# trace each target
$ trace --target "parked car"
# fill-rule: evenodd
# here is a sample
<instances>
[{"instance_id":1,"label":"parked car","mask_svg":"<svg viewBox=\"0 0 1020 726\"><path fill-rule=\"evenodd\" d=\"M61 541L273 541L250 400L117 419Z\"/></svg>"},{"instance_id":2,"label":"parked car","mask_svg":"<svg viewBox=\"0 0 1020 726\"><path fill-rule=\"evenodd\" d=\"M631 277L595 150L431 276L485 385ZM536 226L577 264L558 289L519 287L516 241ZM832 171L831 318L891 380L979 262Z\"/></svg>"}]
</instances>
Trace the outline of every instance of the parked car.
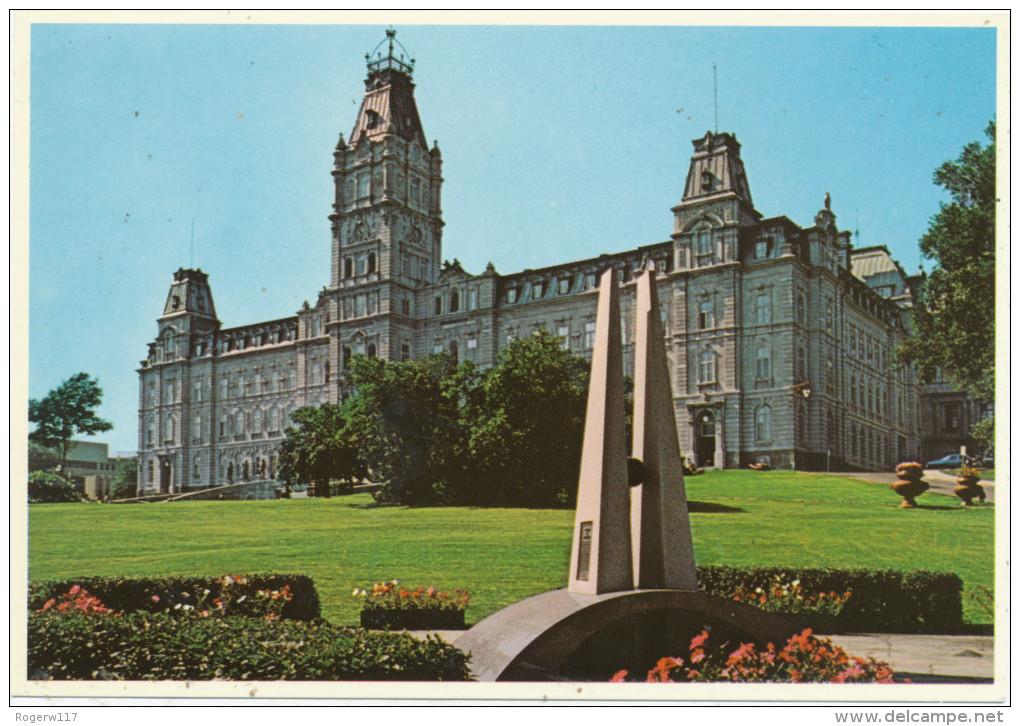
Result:
<instances>
[{"instance_id":1,"label":"parked car","mask_svg":"<svg viewBox=\"0 0 1020 726\"><path fill-rule=\"evenodd\" d=\"M937 460L930 461L925 465L925 469L954 469L959 468L965 464L970 460L957 452L952 454L948 454Z\"/></svg>"}]
</instances>

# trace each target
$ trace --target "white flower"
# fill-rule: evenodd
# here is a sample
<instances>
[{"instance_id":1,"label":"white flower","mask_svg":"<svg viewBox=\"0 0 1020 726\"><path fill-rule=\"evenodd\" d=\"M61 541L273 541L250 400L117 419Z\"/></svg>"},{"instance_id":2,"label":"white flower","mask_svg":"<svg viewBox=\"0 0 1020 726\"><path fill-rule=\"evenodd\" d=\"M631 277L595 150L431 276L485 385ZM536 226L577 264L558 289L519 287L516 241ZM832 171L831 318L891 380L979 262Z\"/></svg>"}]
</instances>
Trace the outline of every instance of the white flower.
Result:
<instances>
[{"instance_id":1,"label":"white flower","mask_svg":"<svg viewBox=\"0 0 1020 726\"><path fill-rule=\"evenodd\" d=\"M175 611L181 609L181 604L179 603L174 606Z\"/></svg>"},{"instance_id":2,"label":"white flower","mask_svg":"<svg viewBox=\"0 0 1020 726\"><path fill-rule=\"evenodd\" d=\"M203 592L204 595L206 595L210 594L210 590L208 589L204 589Z\"/></svg>"},{"instance_id":3,"label":"white flower","mask_svg":"<svg viewBox=\"0 0 1020 726\"><path fill-rule=\"evenodd\" d=\"M795 587L799 585L800 584L800 580L799 579L792 581L791 585Z\"/></svg>"},{"instance_id":4,"label":"white flower","mask_svg":"<svg viewBox=\"0 0 1020 726\"><path fill-rule=\"evenodd\" d=\"M225 576L224 581L224 583L228 585L233 584L234 581L232 577L228 575L229 576Z\"/></svg>"},{"instance_id":5,"label":"white flower","mask_svg":"<svg viewBox=\"0 0 1020 726\"><path fill-rule=\"evenodd\" d=\"M242 596L238 599L238 603L243 602L246 598L247 596L245 595L243 596Z\"/></svg>"},{"instance_id":6,"label":"white flower","mask_svg":"<svg viewBox=\"0 0 1020 726\"><path fill-rule=\"evenodd\" d=\"M755 589L756 594L757 593L761 593L763 592L762 588L759 587Z\"/></svg>"},{"instance_id":7,"label":"white flower","mask_svg":"<svg viewBox=\"0 0 1020 726\"><path fill-rule=\"evenodd\" d=\"M189 605L184 605L182 610L189 611L194 609L193 606Z\"/></svg>"}]
</instances>

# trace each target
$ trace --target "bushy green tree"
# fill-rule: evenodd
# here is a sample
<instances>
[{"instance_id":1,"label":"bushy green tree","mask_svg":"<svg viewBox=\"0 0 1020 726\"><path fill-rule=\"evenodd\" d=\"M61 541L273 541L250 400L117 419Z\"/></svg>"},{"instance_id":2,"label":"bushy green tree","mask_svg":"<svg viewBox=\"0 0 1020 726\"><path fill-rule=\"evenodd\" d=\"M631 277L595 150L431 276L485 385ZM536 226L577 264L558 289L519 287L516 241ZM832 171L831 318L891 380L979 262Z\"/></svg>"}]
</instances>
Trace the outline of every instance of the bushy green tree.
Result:
<instances>
[{"instance_id":1,"label":"bushy green tree","mask_svg":"<svg viewBox=\"0 0 1020 726\"><path fill-rule=\"evenodd\" d=\"M111 499L135 498L138 494L137 488L138 480L138 458L133 456L116 459L116 470L111 495Z\"/></svg>"},{"instance_id":2,"label":"bushy green tree","mask_svg":"<svg viewBox=\"0 0 1020 726\"><path fill-rule=\"evenodd\" d=\"M375 497L379 502L417 505L452 503L459 500L468 481L468 465L464 458L467 437L460 414L461 401L473 385L474 371L472 364L456 365L450 357L442 354L419 360L395 363L356 357L345 375L345 381L356 393L348 403L360 437L362 460L370 471L372 480L380 485Z\"/></svg>"},{"instance_id":3,"label":"bushy green tree","mask_svg":"<svg viewBox=\"0 0 1020 726\"><path fill-rule=\"evenodd\" d=\"M61 471L65 470L68 455L74 435L91 435L113 429L112 424L98 417L94 411L101 405L102 391L97 381L85 373L78 373L62 383L58 388L52 390L41 400L29 399L29 421L37 426L29 435L29 440L56 450L59 454Z\"/></svg>"},{"instance_id":4,"label":"bushy green tree","mask_svg":"<svg viewBox=\"0 0 1020 726\"><path fill-rule=\"evenodd\" d=\"M58 454L49 448L30 440L28 443L28 472L41 471L51 471L57 468L60 463L60 458Z\"/></svg>"},{"instance_id":5,"label":"bushy green tree","mask_svg":"<svg viewBox=\"0 0 1020 726\"><path fill-rule=\"evenodd\" d=\"M478 473L479 485L472 495L473 503L508 506L550 506L571 504L576 498L588 380L588 365L585 360L564 349L559 338L541 331L529 337L513 341L501 351L497 365L484 373L478 393L467 402L472 463Z\"/></svg>"},{"instance_id":6,"label":"bushy green tree","mask_svg":"<svg viewBox=\"0 0 1020 726\"><path fill-rule=\"evenodd\" d=\"M994 399L995 329L995 282L996 128L993 121L985 131L991 142L984 147L978 142L967 144L958 159L945 162L934 172L934 182L949 191L951 202L942 202L920 242L922 254L937 266L924 282L913 315L914 333L899 352L900 359L916 365L922 381L932 381L939 367L956 383L982 402Z\"/></svg>"},{"instance_id":7,"label":"bushy green tree","mask_svg":"<svg viewBox=\"0 0 1020 726\"><path fill-rule=\"evenodd\" d=\"M54 472L44 471L34 471L29 474L28 489L28 503L43 503L80 502L85 501L85 497L64 477Z\"/></svg>"},{"instance_id":8,"label":"bushy green tree","mask_svg":"<svg viewBox=\"0 0 1020 726\"><path fill-rule=\"evenodd\" d=\"M316 496L328 497L330 493L330 480L337 480L351 484L363 476L365 472L360 455L361 437L357 424L351 414L351 407L337 404L327 404L317 407L304 407L296 410L290 415L294 425L287 428L279 451L280 477L286 484L312 484Z\"/></svg>"}]
</instances>

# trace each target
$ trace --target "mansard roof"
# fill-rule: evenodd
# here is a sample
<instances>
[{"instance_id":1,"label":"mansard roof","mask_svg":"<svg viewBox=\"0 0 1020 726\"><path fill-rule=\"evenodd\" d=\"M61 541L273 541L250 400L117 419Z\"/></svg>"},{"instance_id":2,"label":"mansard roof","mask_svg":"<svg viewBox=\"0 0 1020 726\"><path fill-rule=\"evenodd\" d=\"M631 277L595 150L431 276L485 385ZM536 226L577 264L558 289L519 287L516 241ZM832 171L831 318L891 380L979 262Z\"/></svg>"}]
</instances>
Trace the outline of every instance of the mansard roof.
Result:
<instances>
[{"instance_id":1,"label":"mansard roof","mask_svg":"<svg viewBox=\"0 0 1020 726\"><path fill-rule=\"evenodd\" d=\"M428 146L414 98L412 77L413 59L405 63L403 54L398 58L394 56L394 41L395 31L386 31L390 43L388 55L373 58L371 53L367 56L369 72L366 81L366 92L350 138L350 145L355 146L364 138L372 140L386 134L395 134L409 141L417 141L427 150Z\"/></svg>"}]
</instances>

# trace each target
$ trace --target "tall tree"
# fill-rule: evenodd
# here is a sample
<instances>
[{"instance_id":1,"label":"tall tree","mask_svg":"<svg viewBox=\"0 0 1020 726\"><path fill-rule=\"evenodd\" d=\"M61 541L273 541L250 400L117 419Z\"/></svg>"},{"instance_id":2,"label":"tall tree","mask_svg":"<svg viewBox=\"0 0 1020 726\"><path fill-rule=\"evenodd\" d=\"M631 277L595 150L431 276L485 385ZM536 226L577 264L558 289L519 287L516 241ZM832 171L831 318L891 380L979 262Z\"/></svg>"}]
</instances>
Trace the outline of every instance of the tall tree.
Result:
<instances>
[{"instance_id":1,"label":"tall tree","mask_svg":"<svg viewBox=\"0 0 1020 726\"><path fill-rule=\"evenodd\" d=\"M349 406L326 404L318 407L305 407L295 410L290 416L295 425L287 428L279 453L280 477L286 483L312 483L316 496L328 497L330 481L335 480L352 483L365 474L359 453L360 435Z\"/></svg>"},{"instance_id":2,"label":"tall tree","mask_svg":"<svg viewBox=\"0 0 1020 726\"><path fill-rule=\"evenodd\" d=\"M921 253L937 265L922 285L918 302L913 311L914 334L899 352L900 359L915 364L922 381L932 381L939 367L953 381L970 392L978 400L989 403L994 397L995 329L995 204L996 162L995 123L991 122L985 131L990 143L984 146L977 142L967 143L958 159L944 162L934 173L934 182L949 191L951 201L941 203L920 243Z\"/></svg>"},{"instance_id":3,"label":"tall tree","mask_svg":"<svg viewBox=\"0 0 1020 726\"><path fill-rule=\"evenodd\" d=\"M51 391L41 400L29 399L29 421L37 426L29 436L29 440L58 451L60 458L60 470L65 472L67 459L73 437L77 435L92 435L112 429L112 424L98 417L95 412L102 400L102 390L95 379L83 372L73 376Z\"/></svg>"},{"instance_id":4,"label":"tall tree","mask_svg":"<svg viewBox=\"0 0 1020 726\"><path fill-rule=\"evenodd\" d=\"M497 365L485 373L481 385L481 393L468 403L467 417L470 423L472 459L486 485L471 492L477 504L512 506L554 506L572 503L576 497L588 381L588 363L562 347L562 341L542 330L527 338L513 341L501 351Z\"/></svg>"}]
</instances>

